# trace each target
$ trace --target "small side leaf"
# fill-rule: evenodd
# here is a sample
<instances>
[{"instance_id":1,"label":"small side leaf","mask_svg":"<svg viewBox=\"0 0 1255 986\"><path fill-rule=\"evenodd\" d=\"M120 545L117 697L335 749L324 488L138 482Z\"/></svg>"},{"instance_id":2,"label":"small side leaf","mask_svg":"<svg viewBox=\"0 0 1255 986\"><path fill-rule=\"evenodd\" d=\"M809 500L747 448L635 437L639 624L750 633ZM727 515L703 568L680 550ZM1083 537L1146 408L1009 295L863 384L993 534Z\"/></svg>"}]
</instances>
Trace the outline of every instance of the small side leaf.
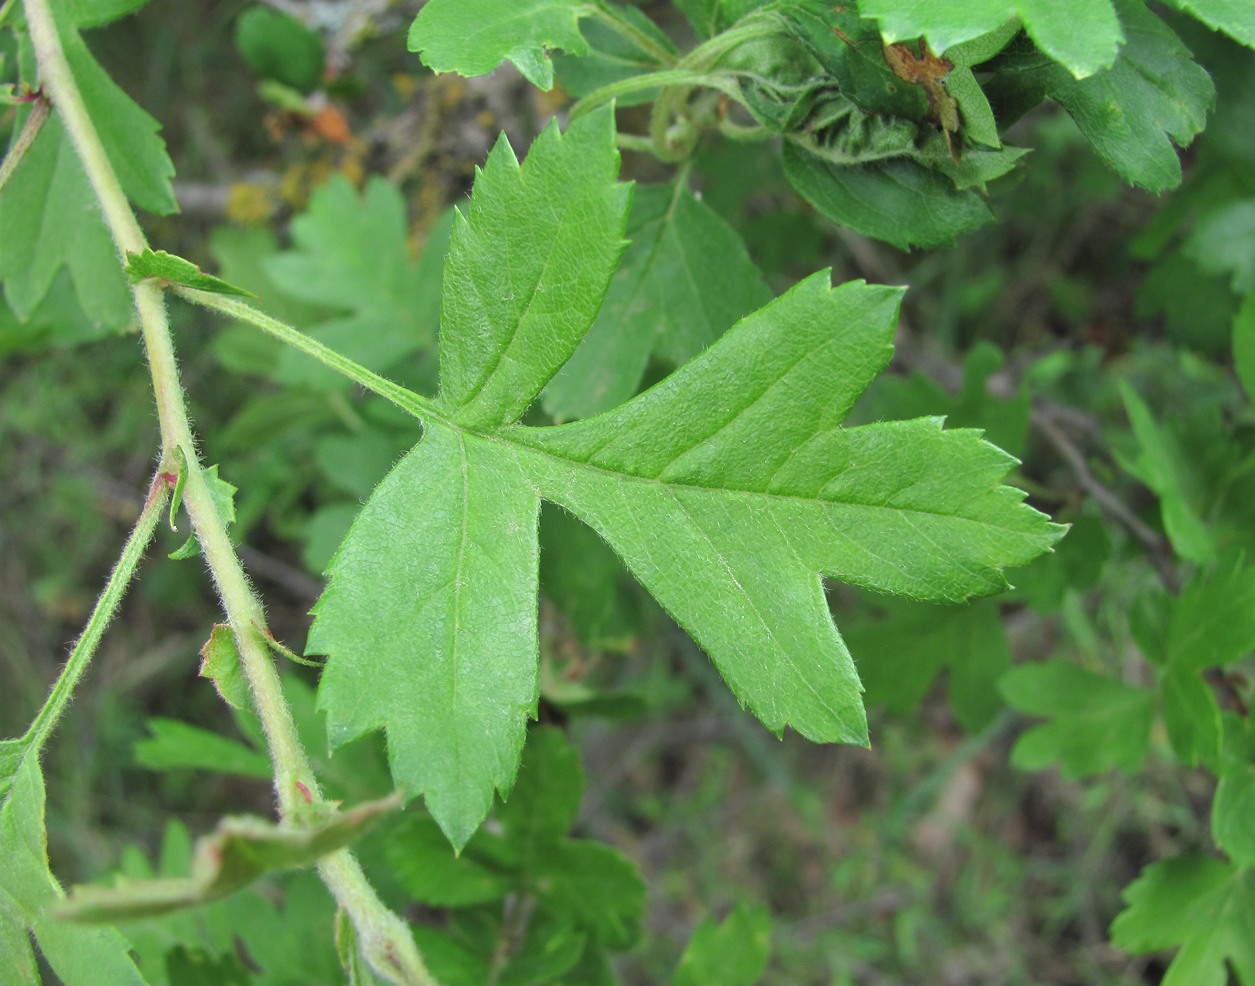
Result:
<instances>
[{"instance_id":1,"label":"small side leaf","mask_svg":"<svg viewBox=\"0 0 1255 986\"><path fill-rule=\"evenodd\" d=\"M350 843L385 813L400 807L400 795L394 795L336 814L317 825L299 827L278 825L253 817L223 818L214 833L198 841L191 877L126 882L114 887L77 886L55 913L63 920L90 923L102 923L154 916L216 900L245 887L268 872L303 867Z\"/></svg>"},{"instance_id":2,"label":"small side leaf","mask_svg":"<svg viewBox=\"0 0 1255 986\"><path fill-rule=\"evenodd\" d=\"M252 707L249 688L242 669L233 633L229 625L215 624L209 638L199 651L202 659L198 675L210 679L221 697L234 708L249 711Z\"/></svg>"},{"instance_id":3,"label":"small side leaf","mask_svg":"<svg viewBox=\"0 0 1255 986\"><path fill-rule=\"evenodd\" d=\"M198 266L182 258L164 251L145 249L140 254L128 253L125 270L131 282L137 283L150 277L169 284L175 284L207 292L246 297L256 297L252 293L213 276L205 274Z\"/></svg>"},{"instance_id":4,"label":"small side leaf","mask_svg":"<svg viewBox=\"0 0 1255 986\"><path fill-rule=\"evenodd\" d=\"M135 743L133 751L137 763L153 771L189 769L268 780L272 775L271 762L264 754L220 734L169 718L153 717L147 721L151 736Z\"/></svg>"},{"instance_id":5,"label":"small side leaf","mask_svg":"<svg viewBox=\"0 0 1255 986\"><path fill-rule=\"evenodd\" d=\"M234 495L239 489L218 476L218 466L215 464L204 471L206 480L209 486L212 501L225 526L235 522L236 517L234 503ZM183 560L194 557L198 551L198 545L195 535L188 537L185 543L169 555L170 559Z\"/></svg>"}]
</instances>

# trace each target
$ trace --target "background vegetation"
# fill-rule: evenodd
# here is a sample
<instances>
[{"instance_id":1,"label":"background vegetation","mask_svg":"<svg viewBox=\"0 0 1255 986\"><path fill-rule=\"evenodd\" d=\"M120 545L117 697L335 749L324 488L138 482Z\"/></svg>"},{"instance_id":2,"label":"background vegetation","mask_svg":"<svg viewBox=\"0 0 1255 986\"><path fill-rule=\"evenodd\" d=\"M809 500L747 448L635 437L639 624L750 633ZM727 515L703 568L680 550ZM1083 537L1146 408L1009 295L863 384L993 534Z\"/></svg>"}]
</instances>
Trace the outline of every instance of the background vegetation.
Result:
<instances>
[{"instance_id":1,"label":"background vegetation","mask_svg":"<svg viewBox=\"0 0 1255 986\"><path fill-rule=\"evenodd\" d=\"M866 687L873 747L815 746L790 733L779 741L737 706L702 653L627 576L597 537L548 507L542 548L541 723L565 729L584 764L574 835L616 846L645 876L644 935L605 933L622 982L666 982L697 926L712 915L772 929L766 983L1160 983L1181 937L1127 927L1121 950L1110 929L1147 865L1181 859L1252 861L1255 791L1246 746L1255 622L1251 405L1255 270L1255 54L1177 11L1157 10L1216 83L1205 131L1181 153L1183 182L1159 195L1126 185L1057 104L1037 106L1002 133L1033 153L988 188L996 219L941 246L909 252L833 223L789 187L775 145L702 136L682 175L745 245L742 314L822 266L847 279L908 285L894 362L854 409L858 422L942 414L1022 458L1013 480L1070 532L1054 553L1010 575L1014 591L957 607L908 602L832 584L829 597ZM181 215L144 218L152 242L258 294L267 310L422 392L432 390L441 265L455 206L502 129L521 156L548 120L593 86L557 56L558 89L540 92L508 67L478 79L431 73L399 41L415 13L386 4L195 4L158 0L90 34L91 49L122 88L163 123ZM142 348L126 327L83 315L65 275L33 312L0 307L0 729L17 736L39 706L137 514L159 444ZM219 614L203 564L169 558L188 534L163 530L45 759L51 867L65 885L182 864L187 843L226 811L271 814L270 767L249 728L198 675L198 654ZM301 653L324 569L360 504L417 435L403 416L272 340L172 298L176 343L203 454L237 490L232 533L279 639ZM308 873L295 873L212 906L183 926L136 921L122 929L170 982L337 982L336 949L309 928L331 925L333 905ZM405 849L433 836L417 808L375 827L358 849L385 897L414 921L476 941L474 874L447 878L466 898L439 900L429 866L407 866ZM285 689L330 795L353 804L390 790L381 737L367 737L328 757L311 669L284 662ZM1236 937L1208 945L1209 982L1252 980L1249 903L1213 917ZM310 28L306 63L290 33L273 58L260 18L291 10ZM622 177L643 183L671 181L675 168L628 148ZM681 10L661 2L640 5L673 38L694 38ZM582 965L513 982L598 982ZM648 108L619 104L620 131L645 130ZM643 370L649 384L681 360L662 348ZM1182 683L1176 661L1204 674L1205 697ZM1212 817L1218 776L1227 777L1230 813ZM535 756L573 757L555 733ZM18 61L16 33L3 32L6 72ZM511 949L509 904L491 933ZM344 292L328 273L342 263L354 277ZM450 969L462 960L419 938ZM676 288L668 304L700 306Z\"/></svg>"}]
</instances>

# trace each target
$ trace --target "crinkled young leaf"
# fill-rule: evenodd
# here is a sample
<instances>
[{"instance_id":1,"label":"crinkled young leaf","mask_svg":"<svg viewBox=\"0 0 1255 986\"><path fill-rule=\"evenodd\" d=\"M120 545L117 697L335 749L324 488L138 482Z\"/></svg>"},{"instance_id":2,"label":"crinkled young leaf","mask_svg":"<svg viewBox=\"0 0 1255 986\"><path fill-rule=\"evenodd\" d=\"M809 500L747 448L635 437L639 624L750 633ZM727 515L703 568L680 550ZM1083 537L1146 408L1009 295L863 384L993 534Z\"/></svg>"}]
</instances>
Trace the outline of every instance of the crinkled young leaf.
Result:
<instances>
[{"instance_id":1,"label":"crinkled young leaf","mask_svg":"<svg viewBox=\"0 0 1255 986\"><path fill-rule=\"evenodd\" d=\"M558 48L575 55L586 54L588 46L579 29L579 21L594 12L593 4L577 0L431 0L422 9L409 30L408 50L420 53L424 63L436 72L454 71L465 76L483 75L492 72L504 60L510 60L530 82L542 89L552 89L553 69L546 52Z\"/></svg>"},{"instance_id":2,"label":"crinkled young leaf","mask_svg":"<svg viewBox=\"0 0 1255 986\"><path fill-rule=\"evenodd\" d=\"M914 162L902 159L854 167L834 164L786 141L783 149L785 174L792 186L830 220L865 235L881 239L907 251L913 246L934 247L950 244L957 235L977 229L993 219L993 214L981 195L971 190L958 191L951 180Z\"/></svg>"},{"instance_id":3,"label":"crinkled young leaf","mask_svg":"<svg viewBox=\"0 0 1255 986\"><path fill-rule=\"evenodd\" d=\"M123 986L143 986L145 981L130 956L128 942L112 928L85 928L64 925L46 913L64 894L50 871L47 858L45 818L45 791L37 755L26 755L0 808L0 982L17 986L40 981L31 946L32 933L42 955L65 986L97 986L103 982Z\"/></svg>"},{"instance_id":4,"label":"crinkled young leaf","mask_svg":"<svg viewBox=\"0 0 1255 986\"><path fill-rule=\"evenodd\" d=\"M1008 21L1018 18L1037 46L1081 79L1111 65L1123 38L1120 24L1110 0L951 0L943 4L926 0L861 0L858 6L862 16L876 19L887 43L924 37L935 52L944 52L953 46L999 29Z\"/></svg>"},{"instance_id":5,"label":"crinkled young leaf","mask_svg":"<svg viewBox=\"0 0 1255 986\"><path fill-rule=\"evenodd\" d=\"M1023 712L1051 718L1050 722L1033 727L1019 738L1012 753L1012 762L1021 769L1036 770L1057 763L1066 778L1084 777L1114 768L1128 772L1137 769L1146 754L1155 708L1155 693L1139 689L1064 661L1019 666L1004 676L999 686L1010 704Z\"/></svg>"},{"instance_id":6,"label":"crinkled young leaf","mask_svg":"<svg viewBox=\"0 0 1255 986\"><path fill-rule=\"evenodd\" d=\"M683 186L637 186L628 222L629 244L599 313L572 356L542 394L545 406L557 419L580 418L611 408L636 394L650 356L656 353L677 366L698 354L739 318L768 301L772 295L736 231Z\"/></svg>"},{"instance_id":7,"label":"crinkled young leaf","mask_svg":"<svg viewBox=\"0 0 1255 986\"><path fill-rule=\"evenodd\" d=\"M423 793L442 828L459 847L484 817L494 788L508 792L537 690L535 526L540 496L557 503L600 532L639 580L708 651L739 698L774 731L791 725L812 739L867 742L855 669L828 612L820 575L927 599L959 599L1005 587L1002 567L1024 563L1047 548L1062 532L1000 482L1014 460L970 431L942 431L938 418L839 429L852 403L888 361L900 291L855 283L833 290L824 271L740 323L663 383L619 408L577 423L545 429L512 425L587 331L617 258L625 196L614 186L614 151L608 111L543 136L520 170L500 147L475 188L469 221L459 225L447 270L442 328L442 393L428 414L427 435L376 490L332 563L330 586L318 605L309 650L329 654L319 699L337 745L376 727L387 729L394 775L410 794Z\"/></svg>"},{"instance_id":8,"label":"crinkled young leaf","mask_svg":"<svg viewBox=\"0 0 1255 986\"><path fill-rule=\"evenodd\" d=\"M1237 867L1217 859L1199 856L1188 856L1152 864L1122 893L1127 907L1111 924L1112 943L1129 952L1140 953L1179 948L1162 981L1162 986L1226 986L1230 981L1227 964L1231 964L1241 983L1255 982L1255 870Z\"/></svg>"}]
</instances>

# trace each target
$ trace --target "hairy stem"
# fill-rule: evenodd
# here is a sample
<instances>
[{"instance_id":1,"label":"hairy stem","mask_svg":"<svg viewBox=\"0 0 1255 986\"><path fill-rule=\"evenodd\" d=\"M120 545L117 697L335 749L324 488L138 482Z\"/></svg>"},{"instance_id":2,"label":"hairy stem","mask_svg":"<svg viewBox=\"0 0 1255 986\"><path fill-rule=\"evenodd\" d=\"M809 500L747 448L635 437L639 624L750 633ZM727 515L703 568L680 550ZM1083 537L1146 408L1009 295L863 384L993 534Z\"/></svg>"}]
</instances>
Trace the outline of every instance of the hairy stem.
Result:
<instances>
[{"instance_id":1,"label":"hairy stem","mask_svg":"<svg viewBox=\"0 0 1255 986\"><path fill-rule=\"evenodd\" d=\"M24 737L28 752L38 753L46 741L92 659L105 630L115 614L158 523L169 495L168 473L159 472L154 479L146 502L100 595L84 629L74 646L45 703L33 720Z\"/></svg>"},{"instance_id":2,"label":"hairy stem","mask_svg":"<svg viewBox=\"0 0 1255 986\"><path fill-rule=\"evenodd\" d=\"M50 115L50 106L47 100L40 95L34 99L31 110L22 129L4 159L0 164L0 190L2 190L33 143Z\"/></svg>"},{"instance_id":3,"label":"hairy stem","mask_svg":"<svg viewBox=\"0 0 1255 986\"><path fill-rule=\"evenodd\" d=\"M313 770L300 742L275 667L259 627L265 627L263 607L251 588L213 500L199 459L185 405L162 290L155 282L143 281L132 288L156 399L164 462L175 462L177 449L184 461L184 502L236 640L239 655L266 738L275 772L275 785L280 815L298 824L309 801L322 800ZM145 249L146 241L82 99L63 51L48 0L23 0L45 93L58 111L85 170L120 256ZM435 986L404 924L380 902L349 850L342 850L325 859L319 869L334 896L350 915L363 942L383 942L366 956L379 974L396 983ZM383 953L390 959L380 967L374 961Z\"/></svg>"}]
</instances>

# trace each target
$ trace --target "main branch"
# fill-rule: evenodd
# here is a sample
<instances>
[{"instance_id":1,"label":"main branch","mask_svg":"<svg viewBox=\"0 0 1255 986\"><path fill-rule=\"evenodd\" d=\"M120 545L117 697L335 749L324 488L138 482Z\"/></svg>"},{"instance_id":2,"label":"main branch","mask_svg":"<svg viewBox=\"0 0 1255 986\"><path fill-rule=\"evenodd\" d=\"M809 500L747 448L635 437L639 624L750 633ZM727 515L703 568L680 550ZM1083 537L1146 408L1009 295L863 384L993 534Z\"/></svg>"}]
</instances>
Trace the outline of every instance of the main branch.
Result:
<instances>
[{"instance_id":1,"label":"main branch","mask_svg":"<svg viewBox=\"0 0 1255 986\"><path fill-rule=\"evenodd\" d=\"M300 742L272 660L261 634L265 623L262 605L252 590L211 497L188 418L161 287L154 282L141 282L132 288L156 399L162 442L162 469L174 469L179 458L185 462L184 500L233 633L273 763L279 814L298 825L309 800L321 801L313 770ZM94 191L121 258L146 248L146 241L84 103L63 50L48 0L23 0L44 92L60 115ZM368 960L378 973L397 983L435 986L405 925L381 903L348 849L326 858L319 869L332 894L354 922Z\"/></svg>"}]
</instances>

